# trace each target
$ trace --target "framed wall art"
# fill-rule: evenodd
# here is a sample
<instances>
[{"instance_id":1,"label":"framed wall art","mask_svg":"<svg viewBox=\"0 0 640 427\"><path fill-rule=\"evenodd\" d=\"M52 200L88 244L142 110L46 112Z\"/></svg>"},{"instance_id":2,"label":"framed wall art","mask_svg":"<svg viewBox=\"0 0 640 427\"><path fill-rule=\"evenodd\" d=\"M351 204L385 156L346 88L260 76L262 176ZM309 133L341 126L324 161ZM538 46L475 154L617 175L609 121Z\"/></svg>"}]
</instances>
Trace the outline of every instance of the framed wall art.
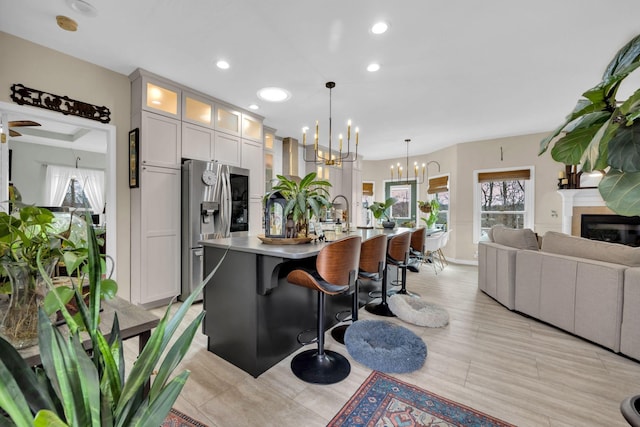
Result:
<instances>
[{"instance_id":1,"label":"framed wall art","mask_svg":"<svg viewBox=\"0 0 640 427\"><path fill-rule=\"evenodd\" d=\"M137 128L129 131L129 188L139 188L139 129Z\"/></svg>"}]
</instances>

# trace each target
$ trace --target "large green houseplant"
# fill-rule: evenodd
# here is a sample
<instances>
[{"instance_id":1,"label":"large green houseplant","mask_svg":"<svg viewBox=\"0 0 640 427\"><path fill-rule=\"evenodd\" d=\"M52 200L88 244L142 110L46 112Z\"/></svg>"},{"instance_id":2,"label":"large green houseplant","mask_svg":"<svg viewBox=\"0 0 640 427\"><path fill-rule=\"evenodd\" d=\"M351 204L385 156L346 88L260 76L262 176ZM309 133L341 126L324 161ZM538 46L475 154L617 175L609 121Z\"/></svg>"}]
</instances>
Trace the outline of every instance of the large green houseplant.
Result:
<instances>
[{"instance_id":1,"label":"large green houseplant","mask_svg":"<svg viewBox=\"0 0 640 427\"><path fill-rule=\"evenodd\" d=\"M601 83L583 93L584 98L579 100L573 111L566 117L565 121L540 143L540 154L544 153L553 142L551 153L554 160L569 165L581 165L582 172L589 172L597 170L608 170L599 184L599 192L609 208L620 215L631 216L640 215L640 135L640 89L636 90L627 100L620 101L615 97L624 79L640 66L640 34L620 49L606 68Z\"/></svg>"},{"instance_id":2,"label":"large green houseplant","mask_svg":"<svg viewBox=\"0 0 640 427\"><path fill-rule=\"evenodd\" d=\"M321 213L322 208L330 208L333 204L328 200L329 194L328 188L331 187L331 183L325 180L320 179L316 179L317 175L315 172L311 172L301 179L290 178L282 175L277 175L278 181L264 197L264 202L276 193L280 193L287 201L284 211L284 217L290 217L295 222L298 233L303 233L306 238L308 235L308 225L309 221L314 215L319 218Z\"/></svg>"},{"instance_id":3,"label":"large green houseplant","mask_svg":"<svg viewBox=\"0 0 640 427\"><path fill-rule=\"evenodd\" d=\"M184 302L171 318L169 307L129 373L125 376L124 350L116 312L108 340L99 327L101 275L101 262L98 245L94 232L88 221L87 225L88 243L87 271L89 284L89 303L85 304L79 289L74 288L75 300L93 348L92 355L88 355L82 345L81 326L67 310L63 300L58 299L58 307L62 312L69 329L68 335L62 335L42 309L38 318L39 328L39 347L43 369L32 370L24 361L16 349L0 337L0 408L4 411L0 416L0 425L31 426L75 426L79 427L142 426L156 427L162 423L183 387L189 374L188 370L172 377L174 370L186 353L205 313L200 313L170 345L172 338L197 294L201 292L222 261ZM145 386L150 383L149 393L145 393ZM38 260L38 267L42 270L44 265Z\"/></svg>"}]
</instances>

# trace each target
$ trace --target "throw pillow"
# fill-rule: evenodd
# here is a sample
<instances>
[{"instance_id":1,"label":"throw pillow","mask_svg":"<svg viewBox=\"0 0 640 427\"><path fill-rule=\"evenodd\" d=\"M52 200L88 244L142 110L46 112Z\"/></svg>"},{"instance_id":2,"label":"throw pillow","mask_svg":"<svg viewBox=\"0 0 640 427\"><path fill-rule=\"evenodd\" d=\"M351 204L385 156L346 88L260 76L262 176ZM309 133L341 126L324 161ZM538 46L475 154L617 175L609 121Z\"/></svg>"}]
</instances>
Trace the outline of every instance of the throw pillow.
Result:
<instances>
[{"instance_id":1,"label":"throw pillow","mask_svg":"<svg viewBox=\"0 0 640 427\"><path fill-rule=\"evenodd\" d=\"M505 227L493 227L493 241L499 244L520 249L539 250L538 241L535 233L530 229L516 229Z\"/></svg>"},{"instance_id":2,"label":"throw pillow","mask_svg":"<svg viewBox=\"0 0 640 427\"><path fill-rule=\"evenodd\" d=\"M490 228L487 233L487 238L488 236L489 241L493 242L495 241L493 235L494 229L499 228L503 228L506 226L502 224L497 224L499 225L495 225Z\"/></svg>"}]
</instances>

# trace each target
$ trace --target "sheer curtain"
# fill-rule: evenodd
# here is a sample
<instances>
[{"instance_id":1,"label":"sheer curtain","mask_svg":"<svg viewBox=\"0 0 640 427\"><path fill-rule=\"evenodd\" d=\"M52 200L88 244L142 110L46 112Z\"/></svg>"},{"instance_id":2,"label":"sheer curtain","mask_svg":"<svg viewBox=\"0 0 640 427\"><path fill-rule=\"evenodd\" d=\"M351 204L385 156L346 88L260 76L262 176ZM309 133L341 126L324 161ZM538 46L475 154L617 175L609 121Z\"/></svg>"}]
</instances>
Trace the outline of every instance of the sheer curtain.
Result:
<instances>
[{"instance_id":1,"label":"sheer curtain","mask_svg":"<svg viewBox=\"0 0 640 427\"><path fill-rule=\"evenodd\" d=\"M75 169L69 167L61 166L48 165L46 169L45 194L45 206L61 206L67 191L70 182L74 174Z\"/></svg>"},{"instance_id":2,"label":"sheer curtain","mask_svg":"<svg viewBox=\"0 0 640 427\"><path fill-rule=\"evenodd\" d=\"M71 181L74 177L81 186L85 196L89 203L92 211L97 214L102 213L105 205L105 175L103 170L82 169L64 166L48 165L46 173L46 206L61 206L69 187Z\"/></svg>"},{"instance_id":3,"label":"sheer curtain","mask_svg":"<svg viewBox=\"0 0 640 427\"><path fill-rule=\"evenodd\" d=\"M83 187L84 193L89 203L94 214L98 214L103 212L105 203L105 184L104 171L100 170L77 169L78 179Z\"/></svg>"}]
</instances>

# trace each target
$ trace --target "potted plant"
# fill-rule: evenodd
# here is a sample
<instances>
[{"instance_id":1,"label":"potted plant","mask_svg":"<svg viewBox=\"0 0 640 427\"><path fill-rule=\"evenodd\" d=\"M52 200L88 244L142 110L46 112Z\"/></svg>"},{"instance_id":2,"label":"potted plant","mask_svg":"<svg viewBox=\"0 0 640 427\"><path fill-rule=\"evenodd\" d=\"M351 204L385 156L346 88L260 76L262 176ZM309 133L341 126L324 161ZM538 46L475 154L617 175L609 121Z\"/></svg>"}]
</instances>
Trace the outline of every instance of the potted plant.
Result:
<instances>
[{"instance_id":1,"label":"potted plant","mask_svg":"<svg viewBox=\"0 0 640 427\"><path fill-rule=\"evenodd\" d=\"M116 312L108 340L99 327L99 299L101 284L101 262L98 245L93 228L88 221L87 226L88 243L87 272L90 286L89 305L85 304L79 290L75 287L75 298L93 348L92 355L87 354L82 346L81 328L67 310L62 300L58 301L58 307L64 315L69 331L64 335L56 328L41 308L38 318L39 330L39 347L43 369L36 371L26 364L16 349L0 337L0 375L2 382L0 389L0 420L6 425L29 426L36 425L59 426L160 426L174 403L189 375L188 370L174 376L173 371L185 355L204 315L202 311L176 339L172 338L196 296L200 293L211 278L224 258L218 264L170 318L171 306L165 313L129 373L125 375L123 345ZM145 394L145 388L149 383L151 388ZM52 286L51 280L47 279L48 286Z\"/></svg>"},{"instance_id":2,"label":"potted plant","mask_svg":"<svg viewBox=\"0 0 640 427\"><path fill-rule=\"evenodd\" d=\"M553 142L551 153L552 158L567 165L581 165L581 172L588 172L608 169L598 186L600 194L608 207L619 215L632 216L640 215L640 204L635 202L640 199L640 164L637 160L637 147L640 142L637 136L640 131L640 89L635 91L627 100L617 100L616 95L624 79L640 66L640 34L620 49L606 68L599 84L583 93L584 98L579 99L574 109L560 126L541 141L539 155L545 152ZM561 133L565 134L556 139Z\"/></svg>"},{"instance_id":3,"label":"potted plant","mask_svg":"<svg viewBox=\"0 0 640 427\"><path fill-rule=\"evenodd\" d=\"M391 217L390 208L395 204L397 200L393 197L389 197L383 202L374 202L367 208L372 211L373 216L378 220L383 219L382 224L383 228L394 228L396 224Z\"/></svg>"},{"instance_id":4,"label":"potted plant","mask_svg":"<svg viewBox=\"0 0 640 427\"><path fill-rule=\"evenodd\" d=\"M284 211L284 216L293 220L296 225L297 233L307 237L308 235L308 223L312 216L320 217L322 207L330 208L332 204L328 199L329 195L327 188L332 184L325 180L316 180L317 175L316 172L311 172L300 180L289 178L282 175L277 175L278 181L266 195L263 199L264 202L272 195L279 192L287 201Z\"/></svg>"},{"instance_id":5,"label":"potted plant","mask_svg":"<svg viewBox=\"0 0 640 427\"><path fill-rule=\"evenodd\" d=\"M2 282L0 289L4 304L0 326L0 334L18 348L37 344L37 324L38 307L42 305L47 289L44 279L52 274L54 267L63 254L62 243L63 237L54 230L54 216L49 210L32 206L22 206L10 214L0 211L0 275Z\"/></svg>"},{"instance_id":6,"label":"potted plant","mask_svg":"<svg viewBox=\"0 0 640 427\"><path fill-rule=\"evenodd\" d=\"M439 216L439 210L440 206L438 200L434 198L427 202L429 205L429 215L426 217L421 217L421 219L426 225L428 229L432 229L437 221Z\"/></svg>"}]
</instances>

